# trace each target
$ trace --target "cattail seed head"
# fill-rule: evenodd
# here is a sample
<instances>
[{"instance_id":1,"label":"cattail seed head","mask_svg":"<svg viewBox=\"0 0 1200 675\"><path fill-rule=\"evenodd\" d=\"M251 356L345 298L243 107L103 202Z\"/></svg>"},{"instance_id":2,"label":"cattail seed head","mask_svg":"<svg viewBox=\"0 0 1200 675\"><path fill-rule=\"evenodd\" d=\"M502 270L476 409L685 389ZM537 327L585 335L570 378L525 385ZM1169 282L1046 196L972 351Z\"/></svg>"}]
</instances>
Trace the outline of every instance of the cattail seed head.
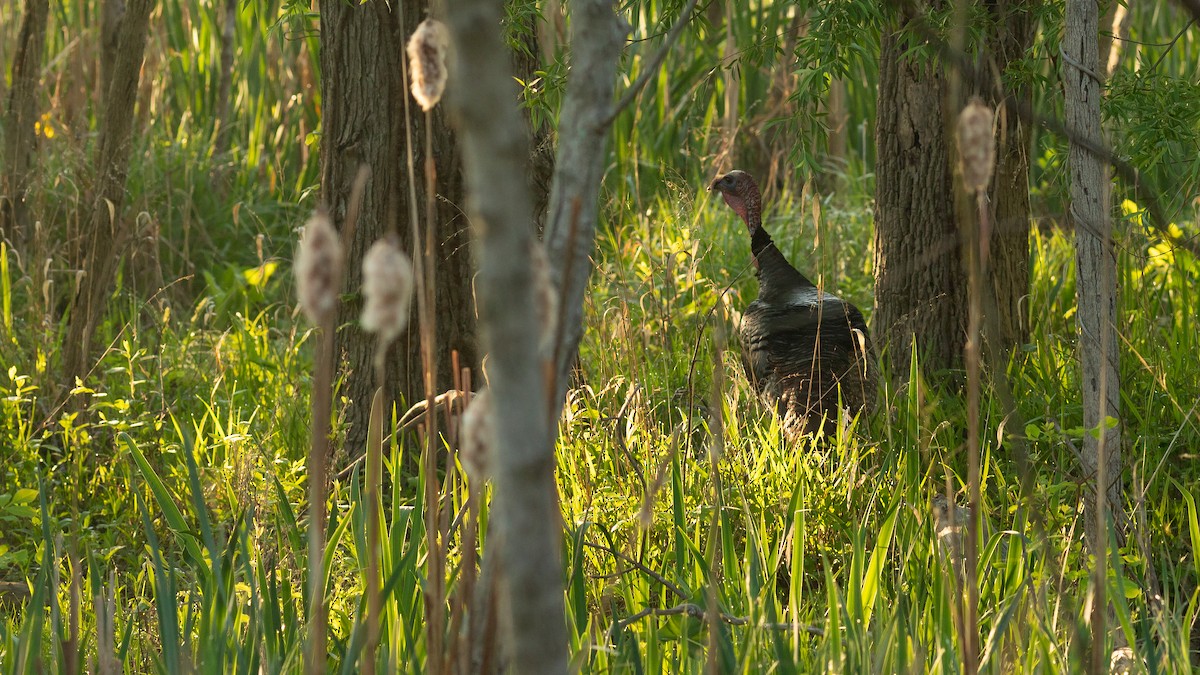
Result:
<instances>
[{"instance_id":1,"label":"cattail seed head","mask_svg":"<svg viewBox=\"0 0 1200 675\"><path fill-rule=\"evenodd\" d=\"M389 344L402 333L408 323L414 284L413 265L392 237L378 240L363 257L363 286L364 306L361 318L362 327L368 332L377 333L382 344Z\"/></svg>"},{"instance_id":2,"label":"cattail seed head","mask_svg":"<svg viewBox=\"0 0 1200 675\"><path fill-rule=\"evenodd\" d=\"M966 189L973 192L985 191L991 178L995 162L995 149L993 135L993 111L978 98L974 96L960 115L957 128L957 137L960 159L960 167Z\"/></svg>"},{"instance_id":3,"label":"cattail seed head","mask_svg":"<svg viewBox=\"0 0 1200 675\"><path fill-rule=\"evenodd\" d=\"M552 282L550 265L545 247L541 242L535 240L531 242L530 253L535 313L539 326L539 351L546 355L554 347L559 313L559 299L557 290Z\"/></svg>"},{"instance_id":4,"label":"cattail seed head","mask_svg":"<svg viewBox=\"0 0 1200 675\"><path fill-rule=\"evenodd\" d=\"M429 111L439 102L445 88L447 80L446 58L449 46L448 32L442 23L433 19L426 19L418 27L408 41L406 49L410 65L411 91L423 110Z\"/></svg>"},{"instance_id":5,"label":"cattail seed head","mask_svg":"<svg viewBox=\"0 0 1200 675\"><path fill-rule=\"evenodd\" d=\"M335 308L342 275L343 255L342 245L328 212L322 208L315 211L304 227L295 262L295 271L298 297L301 308L311 322L318 324Z\"/></svg>"},{"instance_id":6,"label":"cattail seed head","mask_svg":"<svg viewBox=\"0 0 1200 675\"><path fill-rule=\"evenodd\" d=\"M473 396L462 416L459 436L460 440L459 458L470 479L479 486L490 477L495 431L493 407L490 400L490 390L485 388Z\"/></svg>"}]
</instances>

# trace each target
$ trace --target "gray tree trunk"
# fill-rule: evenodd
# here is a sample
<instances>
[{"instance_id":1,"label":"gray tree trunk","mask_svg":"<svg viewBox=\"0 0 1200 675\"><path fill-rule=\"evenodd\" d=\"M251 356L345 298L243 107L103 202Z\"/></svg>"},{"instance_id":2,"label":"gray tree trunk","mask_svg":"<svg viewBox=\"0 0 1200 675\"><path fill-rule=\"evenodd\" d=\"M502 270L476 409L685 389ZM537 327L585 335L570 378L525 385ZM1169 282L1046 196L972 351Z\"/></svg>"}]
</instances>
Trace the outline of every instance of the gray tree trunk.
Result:
<instances>
[{"instance_id":1,"label":"gray tree trunk","mask_svg":"<svg viewBox=\"0 0 1200 675\"><path fill-rule=\"evenodd\" d=\"M598 218L599 192L605 168L606 147L618 61L628 27L615 16L612 0L585 0L573 8L573 34L571 40L572 69L559 118L570 123L560 123L559 145L555 163L545 237L548 255L553 265L553 281L560 292L560 316L558 342L555 352L555 385L551 408L557 414L563 404L583 331L583 305L592 268L592 255Z\"/></svg>"},{"instance_id":2,"label":"gray tree trunk","mask_svg":"<svg viewBox=\"0 0 1200 675\"><path fill-rule=\"evenodd\" d=\"M0 176L0 238L7 238L22 250L27 223L25 200L31 179L36 141L35 126L41 69L49 7L48 0L27 0L12 67L12 83L5 116L5 147L1 156L6 164Z\"/></svg>"},{"instance_id":3,"label":"gray tree trunk","mask_svg":"<svg viewBox=\"0 0 1200 675\"><path fill-rule=\"evenodd\" d=\"M1116 258L1112 237L1110 181L1108 165L1101 157L1072 139L1068 157L1072 219L1076 235L1077 293L1084 429L1099 429L1099 434L1085 433L1081 458L1083 474L1093 488L1085 500L1086 533L1096 561L1093 583L1097 594L1092 615L1092 673L1105 670L1108 654L1104 648L1108 610L1106 595L1107 527L1109 511L1117 524L1123 522L1121 500L1121 437L1119 425L1109 426L1106 419L1120 419L1119 343L1117 336L1117 291ZM1067 0L1062 60L1066 127L1095 147L1104 147L1100 110L1103 91L1098 44L1098 9L1095 0Z\"/></svg>"},{"instance_id":4,"label":"gray tree trunk","mask_svg":"<svg viewBox=\"0 0 1200 675\"><path fill-rule=\"evenodd\" d=\"M451 80L462 139L468 212L475 229L475 247L478 266L477 292L481 334L489 358L488 375L494 409L495 522L498 529L490 555L499 555L501 610L515 673L566 673L568 653L559 551L561 540L554 474L552 418L547 402L547 382L538 348L540 325L535 314L530 252L534 237L534 213L530 189L528 132L512 92L513 69L499 30L503 14L503 4L481 0L451 0L447 13L458 57Z\"/></svg>"},{"instance_id":5,"label":"gray tree trunk","mask_svg":"<svg viewBox=\"0 0 1200 675\"><path fill-rule=\"evenodd\" d=\"M407 38L428 13L428 0L402 0L404 25L398 8L386 2L349 3L336 1L320 2L322 95L321 194L339 231L345 224L352 184L362 164L371 169L353 239L347 251L346 280L347 297L342 301L336 352L346 374L341 394L349 400L343 417L347 427L344 450L351 457L364 453L374 383L373 368L376 339L359 328L362 257L372 244L388 232L396 232L406 249L412 251L408 180L416 180L418 210L424 213L425 116L414 104L411 129L416 176L406 176L404 98L410 96L402 80L401 62ZM442 392L452 385L451 353L458 350L462 366L476 369L478 365L467 224L461 212L462 183L457 144L440 105L433 110L434 155L437 169L436 249L437 253L435 357L439 379L434 388ZM390 411L394 402L405 407L425 398L419 332L410 329L395 342L388 353L384 411Z\"/></svg>"},{"instance_id":6,"label":"gray tree trunk","mask_svg":"<svg viewBox=\"0 0 1200 675\"><path fill-rule=\"evenodd\" d=\"M1077 294L1084 428L1104 427L1106 418L1120 419L1119 343L1117 336L1117 285L1116 254L1112 237L1110 178L1105 160L1074 141L1069 149L1071 213L1076 235ZM1098 74L1098 18L1095 0L1069 0L1067 6L1063 69L1066 127L1098 148L1104 145L1100 114L1102 87ZM1121 507L1121 437L1119 424L1096 435L1085 434L1082 459L1084 474L1096 484L1096 494L1107 494L1107 507L1117 517ZM1093 518L1104 503L1091 504Z\"/></svg>"},{"instance_id":7,"label":"gray tree trunk","mask_svg":"<svg viewBox=\"0 0 1200 675\"><path fill-rule=\"evenodd\" d=\"M75 299L63 348L63 381L59 384L69 391L77 377L84 378L91 366L91 338L107 304L107 297L111 293L118 261L123 257L129 238L128 226L120 218L130 157L136 104L150 14L155 0L131 0L120 24L118 45L105 98L99 148L96 164L97 180L87 240L84 246L85 258L79 265L87 274Z\"/></svg>"}]
</instances>

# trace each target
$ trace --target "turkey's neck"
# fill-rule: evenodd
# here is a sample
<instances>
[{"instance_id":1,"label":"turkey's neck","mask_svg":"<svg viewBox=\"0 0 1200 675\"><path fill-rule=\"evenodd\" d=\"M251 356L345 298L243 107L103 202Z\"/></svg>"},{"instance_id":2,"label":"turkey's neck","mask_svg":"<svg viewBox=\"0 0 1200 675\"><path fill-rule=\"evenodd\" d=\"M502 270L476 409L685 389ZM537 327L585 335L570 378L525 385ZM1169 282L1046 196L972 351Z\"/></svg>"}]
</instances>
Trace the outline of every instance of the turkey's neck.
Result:
<instances>
[{"instance_id":1,"label":"turkey's neck","mask_svg":"<svg viewBox=\"0 0 1200 675\"><path fill-rule=\"evenodd\" d=\"M759 297L769 300L772 296L785 295L799 288L814 287L814 284L789 263L761 224L761 220L757 213L751 213L746 221L751 233L751 244L753 260L760 286Z\"/></svg>"}]
</instances>

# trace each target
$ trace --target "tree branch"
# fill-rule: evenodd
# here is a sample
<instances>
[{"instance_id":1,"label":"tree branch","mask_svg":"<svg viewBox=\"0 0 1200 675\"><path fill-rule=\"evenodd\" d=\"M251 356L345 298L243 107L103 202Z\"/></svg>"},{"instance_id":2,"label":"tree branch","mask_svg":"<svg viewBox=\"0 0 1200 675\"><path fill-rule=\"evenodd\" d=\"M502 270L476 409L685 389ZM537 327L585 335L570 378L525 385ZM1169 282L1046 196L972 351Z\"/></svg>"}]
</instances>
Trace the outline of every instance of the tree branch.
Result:
<instances>
[{"instance_id":1,"label":"tree branch","mask_svg":"<svg viewBox=\"0 0 1200 675\"><path fill-rule=\"evenodd\" d=\"M552 280L559 290L561 312L555 349L554 390L549 408L557 414L563 404L570 373L582 335L583 303L592 269L591 257L598 218L599 189L604 173L613 88L619 55L628 27L615 13L613 0L581 0L573 7L572 66L561 114L560 134L545 234L547 253L554 266Z\"/></svg>"}]
</instances>

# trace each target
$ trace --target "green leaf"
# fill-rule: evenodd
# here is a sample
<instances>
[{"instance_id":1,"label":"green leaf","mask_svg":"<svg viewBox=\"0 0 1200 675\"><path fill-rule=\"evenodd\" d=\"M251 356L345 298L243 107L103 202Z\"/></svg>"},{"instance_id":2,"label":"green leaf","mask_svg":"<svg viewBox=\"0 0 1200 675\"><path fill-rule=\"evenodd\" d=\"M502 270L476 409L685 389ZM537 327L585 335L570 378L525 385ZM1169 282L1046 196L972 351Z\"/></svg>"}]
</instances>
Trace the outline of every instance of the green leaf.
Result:
<instances>
[{"instance_id":1,"label":"green leaf","mask_svg":"<svg viewBox=\"0 0 1200 675\"><path fill-rule=\"evenodd\" d=\"M208 574L209 569L204 557L198 540L165 485L153 469L135 442L125 432L118 435L126 445L139 469L149 486L169 527L188 554L204 574Z\"/></svg>"}]
</instances>

